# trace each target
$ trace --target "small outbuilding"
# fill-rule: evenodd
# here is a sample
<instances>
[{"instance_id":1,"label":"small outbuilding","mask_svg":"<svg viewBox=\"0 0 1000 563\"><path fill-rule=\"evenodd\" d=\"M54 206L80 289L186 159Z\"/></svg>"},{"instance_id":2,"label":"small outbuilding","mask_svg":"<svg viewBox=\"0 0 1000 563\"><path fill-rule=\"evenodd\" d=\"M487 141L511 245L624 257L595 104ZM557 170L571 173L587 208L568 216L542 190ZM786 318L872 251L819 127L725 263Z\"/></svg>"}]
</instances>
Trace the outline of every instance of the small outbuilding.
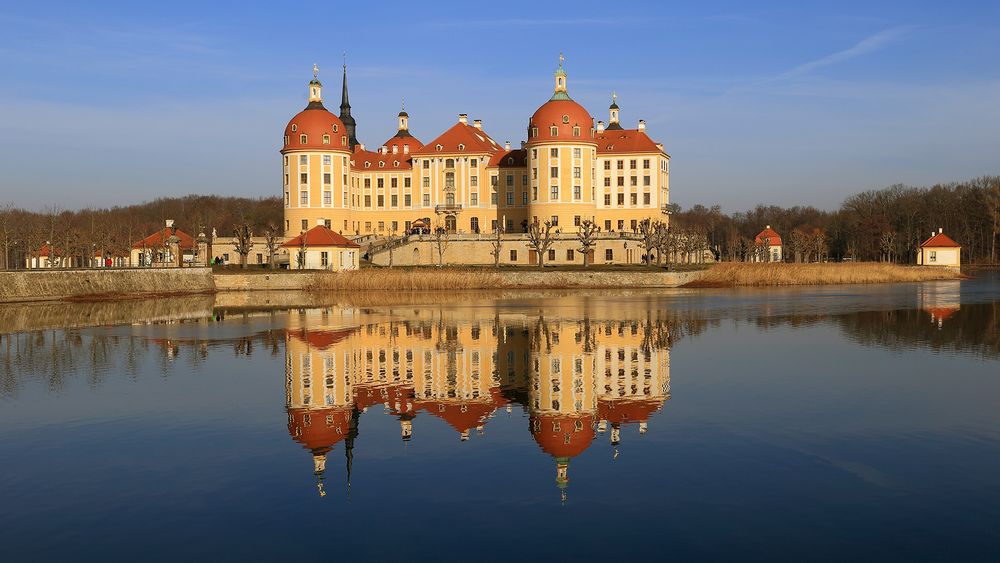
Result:
<instances>
[{"instance_id":1,"label":"small outbuilding","mask_svg":"<svg viewBox=\"0 0 1000 563\"><path fill-rule=\"evenodd\" d=\"M132 266L145 267L177 267L191 264L193 260L195 251L195 242L192 236L176 228L172 220L167 220L164 228L132 244L130 258Z\"/></svg>"},{"instance_id":2,"label":"small outbuilding","mask_svg":"<svg viewBox=\"0 0 1000 563\"><path fill-rule=\"evenodd\" d=\"M359 256L360 246L321 224L284 243L281 247L289 250L289 269L319 269L337 271L356 270L359 266Z\"/></svg>"},{"instance_id":3,"label":"small outbuilding","mask_svg":"<svg viewBox=\"0 0 1000 563\"><path fill-rule=\"evenodd\" d=\"M783 251L782 240L779 234L768 225L755 237L755 246L757 250L752 257L752 261L757 262L781 262L783 259Z\"/></svg>"},{"instance_id":4,"label":"small outbuilding","mask_svg":"<svg viewBox=\"0 0 1000 563\"><path fill-rule=\"evenodd\" d=\"M960 268L961 260L961 246L948 236L943 233L943 229L939 228L937 233L932 232L930 238L923 242L918 249L917 258L917 264L925 266L941 266L955 268Z\"/></svg>"}]
</instances>

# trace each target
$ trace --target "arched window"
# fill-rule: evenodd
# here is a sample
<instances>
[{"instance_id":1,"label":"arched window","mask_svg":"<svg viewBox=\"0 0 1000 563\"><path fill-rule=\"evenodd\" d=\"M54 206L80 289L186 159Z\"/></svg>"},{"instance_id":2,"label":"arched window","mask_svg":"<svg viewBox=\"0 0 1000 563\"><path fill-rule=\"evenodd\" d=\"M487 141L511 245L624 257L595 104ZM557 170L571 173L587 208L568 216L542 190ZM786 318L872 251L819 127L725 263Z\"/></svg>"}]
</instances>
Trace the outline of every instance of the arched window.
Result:
<instances>
[{"instance_id":1,"label":"arched window","mask_svg":"<svg viewBox=\"0 0 1000 563\"><path fill-rule=\"evenodd\" d=\"M455 197L454 193L450 192L447 192L449 193L446 193L446 205L452 208L455 204Z\"/></svg>"},{"instance_id":2,"label":"arched window","mask_svg":"<svg viewBox=\"0 0 1000 563\"><path fill-rule=\"evenodd\" d=\"M300 136L300 144L306 144L307 142L307 135L303 134L301 135Z\"/></svg>"},{"instance_id":3,"label":"arched window","mask_svg":"<svg viewBox=\"0 0 1000 563\"><path fill-rule=\"evenodd\" d=\"M550 135L553 136L558 136L558 129L556 126L552 126L551 128L550 126Z\"/></svg>"},{"instance_id":4,"label":"arched window","mask_svg":"<svg viewBox=\"0 0 1000 563\"><path fill-rule=\"evenodd\" d=\"M445 180L445 188L455 188L455 176L453 172L447 172Z\"/></svg>"},{"instance_id":5,"label":"arched window","mask_svg":"<svg viewBox=\"0 0 1000 563\"><path fill-rule=\"evenodd\" d=\"M578 138L581 134L581 130L579 126L574 126L573 129L573 136Z\"/></svg>"},{"instance_id":6,"label":"arched window","mask_svg":"<svg viewBox=\"0 0 1000 563\"><path fill-rule=\"evenodd\" d=\"M439 144L437 144L435 148L437 152L438 151L441 151L443 148L443 146Z\"/></svg>"},{"instance_id":7,"label":"arched window","mask_svg":"<svg viewBox=\"0 0 1000 563\"><path fill-rule=\"evenodd\" d=\"M454 159L446 159L445 164L445 168L454 168L455 164L454 163Z\"/></svg>"},{"instance_id":8,"label":"arched window","mask_svg":"<svg viewBox=\"0 0 1000 563\"><path fill-rule=\"evenodd\" d=\"M323 144L325 145L329 145L331 141L331 138L329 134L324 134L323 137Z\"/></svg>"},{"instance_id":9,"label":"arched window","mask_svg":"<svg viewBox=\"0 0 1000 563\"><path fill-rule=\"evenodd\" d=\"M393 164L394 167L398 167L399 165L399 161L394 161Z\"/></svg>"}]
</instances>

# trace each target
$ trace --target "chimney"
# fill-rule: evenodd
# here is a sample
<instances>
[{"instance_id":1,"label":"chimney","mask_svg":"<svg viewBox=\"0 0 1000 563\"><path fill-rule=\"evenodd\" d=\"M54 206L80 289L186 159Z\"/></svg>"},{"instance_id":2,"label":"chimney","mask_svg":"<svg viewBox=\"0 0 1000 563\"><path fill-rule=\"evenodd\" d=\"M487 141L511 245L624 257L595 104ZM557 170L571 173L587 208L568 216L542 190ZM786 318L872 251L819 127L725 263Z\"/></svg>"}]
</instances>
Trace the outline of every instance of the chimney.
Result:
<instances>
[{"instance_id":1,"label":"chimney","mask_svg":"<svg viewBox=\"0 0 1000 563\"><path fill-rule=\"evenodd\" d=\"M170 219L166 219L168 220L165 220L165 224L166 228L172 228L174 225L174 220Z\"/></svg>"},{"instance_id":2,"label":"chimney","mask_svg":"<svg viewBox=\"0 0 1000 563\"><path fill-rule=\"evenodd\" d=\"M526 141L524 141L522 140L520 144L521 144L521 148L524 149L526 146Z\"/></svg>"},{"instance_id":3,"label":"chimney","mask_svg":"<svg viewBox=\"0 0 1000 563\"><path fill-rule=\"evenodd\" d=\"M355 145L362 151L366 150L365 149L365 145L362 143L358 143L358 145Z\"/></svg>"},{"instance_id":4,"label":"chimney","mask_svg":"<svg viewBox=\"0 0 1000 563\"><path fill-rule=\"evenodd\" d=\"M772 227L769 225L770 224L766 225L766 229L770 229Z\"/></svg>"},{"instance_id":5,"label":"chimney","mask_svg":"<svg viewBox=\"0 0 1000 563\"><path fill-rule=\"evenodd\" d=\"M388 153L388 147L385 145L383 145L380 149L380 151L383 155Z\"/></svg>"},{"instance_id":6,"label":"chimney","mask_svg":"<svg viewBox=\"0 0 1000 563\"><path fill-rule=\"evenodd\" d=\"M507 151L511 150L511 145L510 141L505 141L504 147Z\"/></svg>"},{"instance_id":7,"label":"chimney","mask_svg":"<svg viewBox=\"0 0 1000 563\"><path fill-rule=\"evenodd\" d=\"M325 226L325 220L321 218L317 219L316 220L316 226Z\"/></svg>"},{"instance_id":8,"label":"chimney","mask_svg":"<svg viewBox=\"0 0 1000 563\"><path fill-rule=\"evenodd\" d=\"M605 126L604 122L599 120L597 123L597 132L599 133L603 133L605 128Z\"/></svg>"},{"instance_id":9,"label":"chimney","mask_svg":"<svg viewBox=\"0 0 1000 563\"><path fill-rule=\"evenodd\" d=\"M404 144L403 147L403 152L404 154L408 154L409 152L409 148L408 144Z\"/></svg>"},{"instance_id":10,"label":"chimney","mask_svg":"<svg viewBox=\"0 0 1000 563\"><path fill-rule=\"evenodd\" d=\"M664 149L664 145L661 143L657 143L656 145L658 149L662 152Z\"/></svg>"},{"instance_id":11,"label":"chimney","mask_svg":"<svg viewBox=\"0 0 1000 563\"><path fill-rule=\"evenodd\" d=\"M473 122L473 126L477 129L482 130L482 120L476 118Z\"/></svg>"},{"instance_id":12,"label":"chimney","mask_svg":"<svg viewBox=\"0 0 1000 563\"><path fill-rule=\"evenodd\" d=\"M939 234L943 233L943 228L939 227L938 232Z\"/></svg>"},{"instance_id":13,"label":"chimney","mask_svg":"<svg viewBox=\"0 0 1000 563\"><path fill-rule=\"evenodd\" d=\"M463 113L459 114L459 118L458 119L459 123L463 124L467 124L468 120L468 118L467 114Z\"/></svg>"},{"instance_id":14,"label":"chimney","mask_svg":"<svg viewBox=\"0 0 1000 563\"><path fill-rule=\"evenodd\" d=\"M639 132L644 132L646 127L646 123L645 120L641 119L638 122L638 127L637 127Z\"/></svg>"}]
</instances>

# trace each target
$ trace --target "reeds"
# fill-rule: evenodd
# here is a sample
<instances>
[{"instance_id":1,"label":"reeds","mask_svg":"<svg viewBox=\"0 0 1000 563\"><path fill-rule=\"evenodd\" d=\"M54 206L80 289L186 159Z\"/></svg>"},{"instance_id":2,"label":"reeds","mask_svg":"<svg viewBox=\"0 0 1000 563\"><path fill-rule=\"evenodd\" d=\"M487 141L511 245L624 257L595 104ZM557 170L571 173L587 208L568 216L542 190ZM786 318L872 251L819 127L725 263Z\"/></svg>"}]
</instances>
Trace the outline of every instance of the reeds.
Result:
<instances>
[{"instance_id":1,"label":"reeds","mask_svg":"<svg viewBox=\"0 0 1000 563\"><path fill-rule=\"evenodd\" d=\"M824 263L800 264L778 263L722 263L714 265L697 280L689 283L684 287L718 287L751 286L856 284L908 282L961 279L961 275L957 270L945 268L909 266L886 263L862 262Z\"/></svg>"}]
</instances>

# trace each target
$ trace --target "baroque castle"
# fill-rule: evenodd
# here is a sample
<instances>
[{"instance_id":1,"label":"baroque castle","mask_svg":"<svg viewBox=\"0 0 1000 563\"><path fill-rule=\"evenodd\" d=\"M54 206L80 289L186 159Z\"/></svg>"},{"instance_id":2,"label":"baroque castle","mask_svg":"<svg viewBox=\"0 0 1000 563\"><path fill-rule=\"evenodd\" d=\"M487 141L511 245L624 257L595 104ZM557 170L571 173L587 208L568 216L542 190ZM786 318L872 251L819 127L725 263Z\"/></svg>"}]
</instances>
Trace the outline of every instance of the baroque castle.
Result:
<instances>
[{"instance_id":1,"label":"baroque castle","mask_svg":"<svg viewBox=\"0 0 1000 563\"><path fill-rule=\"evenodd\" d=\"M492 233L499 227L507 233L525 232L529 223L550 221L561 233L575 233L582 221L591 221L607 233L633 232L644 218L666 221L669 198L669 156L662 145L649 137L642 119L633 130L622 127L615 95L609 109L609 122L595 121L588 111L570 97L561 56L552 94L527 120L527 140L518 148L499 143L486 132L480 120L469 121L467 114L459 114L458 122L425 144L410 132L408 113L398 112L398 132L372 152L357 140L357 123L351 115L345 64L339 117L326 109L317 67L309 84L309 104L289 121L284 132L282 153L285 235L290 238L319 224L347 237L404 234L415 224L462 234Z\"/></svg>"}]
</instances>

